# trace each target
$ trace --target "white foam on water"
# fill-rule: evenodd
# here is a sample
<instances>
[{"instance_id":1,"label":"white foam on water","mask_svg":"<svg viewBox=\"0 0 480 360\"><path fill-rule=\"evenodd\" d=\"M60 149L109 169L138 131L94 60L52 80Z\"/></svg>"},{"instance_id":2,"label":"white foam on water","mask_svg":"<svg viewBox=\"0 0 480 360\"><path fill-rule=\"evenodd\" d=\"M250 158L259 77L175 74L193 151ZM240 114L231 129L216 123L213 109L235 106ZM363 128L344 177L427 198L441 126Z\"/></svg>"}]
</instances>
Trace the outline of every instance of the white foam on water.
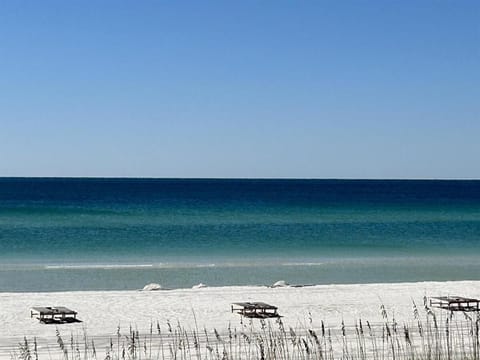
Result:
<instances>
[{"instance_id":1,"label":"white foam on water","mask_svg":"<svg viewBox=\"0 0 480 360\"><path fill-rule=\"evenodd\" d=\"M326 264L323 262L289 262L287 263L283 263L280 265L285 266L299 267L304 266L323 266Z\"/></svg>"},{"instance_id":2,"label":"white foam on water","mask_svg":"<svg viewBox=\"0 0 480 360\"><path fill-rule=\"evenodd\" d=\"M61 265L45 265L44 269L49 270L53 270L84 269L108 269L141 268L152 268L155 266L152 264L71 264L67 265L66 263Z\"/></svg>"}]
</instances>

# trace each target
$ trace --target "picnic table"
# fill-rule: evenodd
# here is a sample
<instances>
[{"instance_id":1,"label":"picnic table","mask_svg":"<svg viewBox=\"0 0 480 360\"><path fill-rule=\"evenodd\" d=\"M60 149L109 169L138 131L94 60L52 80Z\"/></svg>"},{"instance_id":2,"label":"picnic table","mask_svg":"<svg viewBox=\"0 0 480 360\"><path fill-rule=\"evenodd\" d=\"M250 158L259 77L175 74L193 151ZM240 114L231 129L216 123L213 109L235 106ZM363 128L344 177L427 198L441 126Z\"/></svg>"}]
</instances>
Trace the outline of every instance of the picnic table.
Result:
<instances>
[{"instance_id":1,"label":"picnic table","mask_svg":"<svg viewBox=\"0 0 480 360\"><path fill-rule=\"evenodd\" d=\"M76 322L79 320L76 318L77 312L62 306L57 306L53 307L32 307L30 311L31 318L35 317L42 323L61 323Z\"/></svg>"},{"instance_id":2,"label":"picnic table","mask_svg":"<svg viewBox=\"0 0 480 360\"><path fill-rule=\"evenodd\" d=\"M469 298L457 296L442 296L440 297L430 297L430 306L452 311L480 311L480 299Z\"/></svg>"},{"instance_id":3,"label":"picnic table","mask_svg":"<svg viewBox=\"0 0 480 360\"><path fill-rule=\"evenodd\" d=\"M281 316L277 313L278 308L276 306L270 305L263 302L240 302L236 303L233 303L231 308L232 312L236 312L242 316L252 318L276 318Z\"/></svg>"}]
</instances>

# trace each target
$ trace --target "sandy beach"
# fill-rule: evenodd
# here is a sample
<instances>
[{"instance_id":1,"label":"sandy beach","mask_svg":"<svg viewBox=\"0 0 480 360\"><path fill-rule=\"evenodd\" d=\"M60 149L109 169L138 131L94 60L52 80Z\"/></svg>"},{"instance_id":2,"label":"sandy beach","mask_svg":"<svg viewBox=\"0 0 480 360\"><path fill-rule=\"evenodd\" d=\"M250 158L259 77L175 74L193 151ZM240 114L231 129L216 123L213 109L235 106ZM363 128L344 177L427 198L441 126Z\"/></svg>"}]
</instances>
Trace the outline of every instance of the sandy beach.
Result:
<instances>
[{"instance_id":1,"label":"sandy beach","mask_svg":"<svg viewBox=\"0 0 480 360\"><path fill-rule=\"evenodd\" d=\"M311 317L313 321L311 326L319 328L322 320L329 326L336 327L343 321L348 325L353 325L356 319L368 320L373 323L382 321L380 307L383 304L390 315L396 317L401 324L413 320L412 301L422 308L424 296L457 295L472 297L480 297L480 281L457 281L453 282L428 282L384 284L326 285L299 288L289 287L279 288L257 287L220 287L155 291L63 292L37 293L0 293L0 323L3 325L0 330L0 341L3 351L2 357L7 356L13 344L17 344L24 336L35 337L40 341L54 340L56 329L67 336L78 336L86 329L90 336L115 336L118 326L126 330L130 325L138 329L140 333L146 333L151 322L159 322L162 327L169 322L173 324L179 323L187 329L193 329L196 321L200 328L215 329L224 334L230 324L232 328L240 326L240 316L231 312L231 303L241 301L262 301L276 305L286 326L304 328ZM33 306L66 306L77 311L81 324L45 325L30 317L29 309Z\"/></svg>"}]
</instances>

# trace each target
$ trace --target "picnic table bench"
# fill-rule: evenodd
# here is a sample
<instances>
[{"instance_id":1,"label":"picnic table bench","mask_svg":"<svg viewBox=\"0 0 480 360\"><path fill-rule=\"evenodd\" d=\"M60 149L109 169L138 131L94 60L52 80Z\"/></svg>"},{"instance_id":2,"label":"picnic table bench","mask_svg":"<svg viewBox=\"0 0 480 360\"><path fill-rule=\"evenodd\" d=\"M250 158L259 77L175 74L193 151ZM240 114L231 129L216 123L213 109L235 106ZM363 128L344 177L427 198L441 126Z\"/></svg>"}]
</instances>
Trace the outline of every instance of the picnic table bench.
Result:
<instances>
[{"instance_id":1,"label":"picnic table bench","mask_svg":"<svg viewBox=\"0 0 480 360\"><path fill-rule=\"evenodd\" d=\"M231 308L232 312L236 312L242 316L252 318L276 318L281 316L277 313L278 308L276 306L270 305L263 302L241 302L237 303L233 303Z\"/></svg>"},{"instance_id":2,"label":"picnic table bench","mask_svg":"<svg viewBox=\"0 0 480 360\"><path fill-rule=\"evenodd\" d=\"M78 319L76 318L77 312L62 306L57 306L53 307L32 307L30 311L31 318L35 317L42 323L59 323L78 322Z\"/></svg>"},{"instance_id":3,"label":"picnic table bench","mask_svg":"<svg viewBox=\"0 0 480 360\"><path fill-rule=\"evenodd\" d=\"M461 297L459 296L443 296L439 297L430 297L430 306L452 311L480 311L480 300L478 299Z\"/></svg>"}]
</instances>

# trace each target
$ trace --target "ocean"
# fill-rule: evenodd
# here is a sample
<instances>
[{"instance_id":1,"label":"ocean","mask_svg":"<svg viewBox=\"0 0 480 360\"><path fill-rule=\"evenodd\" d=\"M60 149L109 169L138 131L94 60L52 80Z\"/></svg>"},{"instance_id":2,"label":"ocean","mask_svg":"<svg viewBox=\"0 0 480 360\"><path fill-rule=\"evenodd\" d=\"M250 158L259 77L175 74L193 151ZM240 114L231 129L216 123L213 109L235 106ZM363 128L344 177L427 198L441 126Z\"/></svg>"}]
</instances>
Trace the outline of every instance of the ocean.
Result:
<instances>
[{"instance_id":1,"label":"ocean","mask_svg":"<svg viewBox=\"0 0 480 360\"><path fill-rule=\"evenodd\" d=\"M242 179L112 179L80 178L0 178L0 291L5 292L139 289L152 281L168 288L187 288L200 283L212 286L245 285L269 285L281 279L295 285L398 282L437 280L480 280L480 181L394 180L270 180Z\"/></svg>"}]
</instances>

